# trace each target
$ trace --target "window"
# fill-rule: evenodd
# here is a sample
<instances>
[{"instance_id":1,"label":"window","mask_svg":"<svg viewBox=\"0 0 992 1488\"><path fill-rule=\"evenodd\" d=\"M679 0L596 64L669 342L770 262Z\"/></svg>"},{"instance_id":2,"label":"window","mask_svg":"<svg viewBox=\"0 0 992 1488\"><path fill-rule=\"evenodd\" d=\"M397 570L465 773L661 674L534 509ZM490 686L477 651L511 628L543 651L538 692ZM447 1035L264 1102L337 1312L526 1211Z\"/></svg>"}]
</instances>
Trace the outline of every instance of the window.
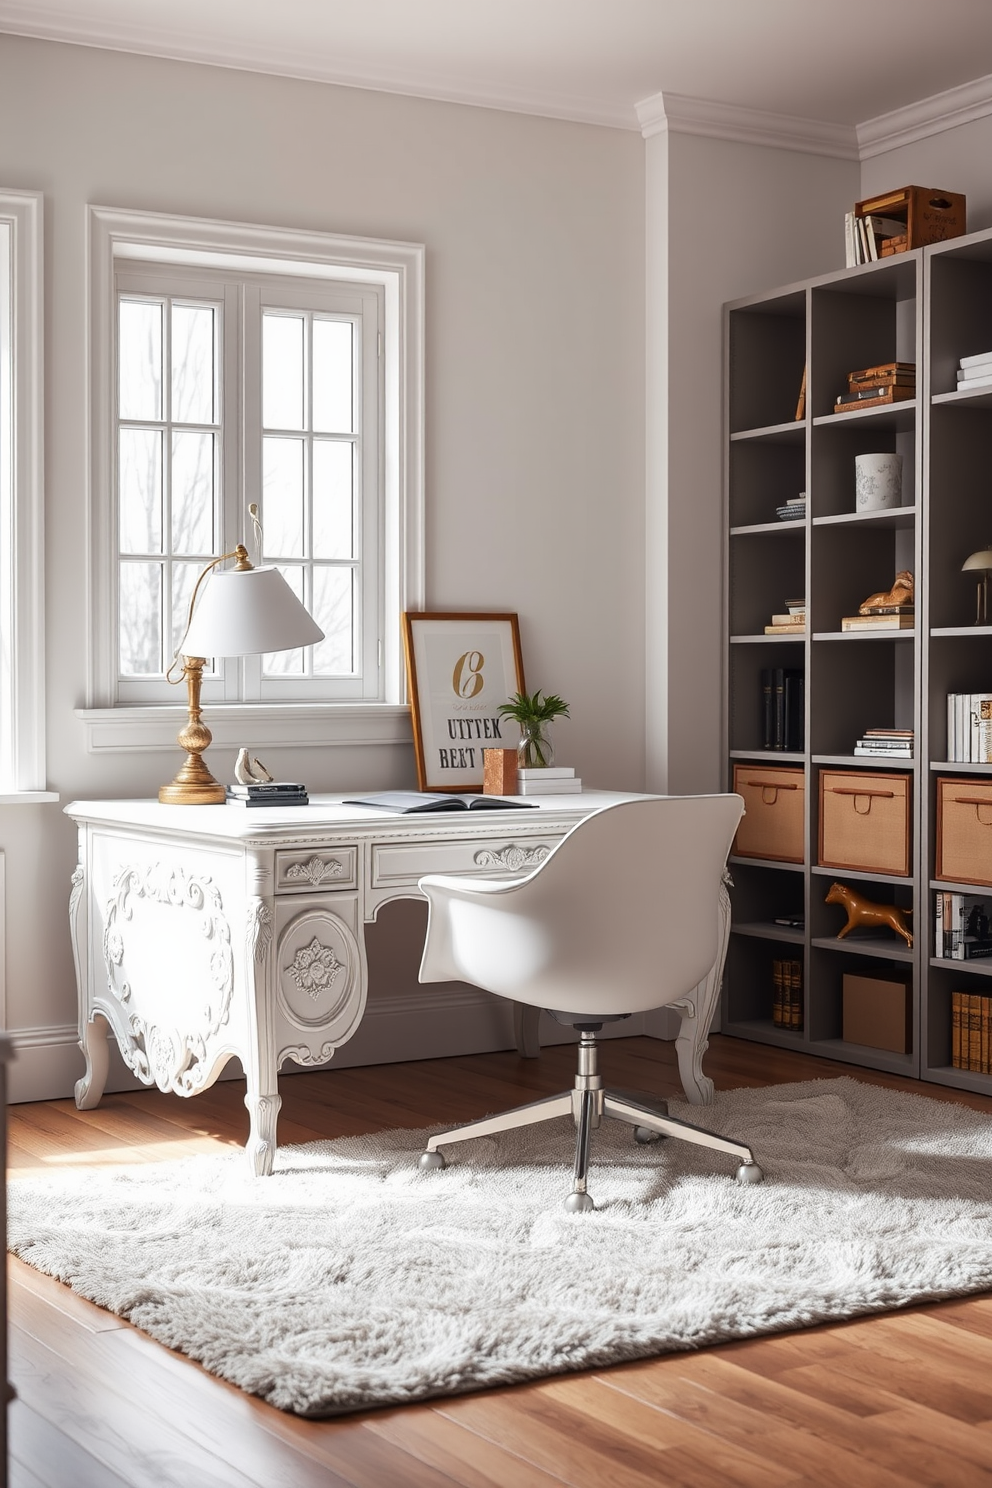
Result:
<instances>
[{"instance_id":1,"label":"window","mask_svg":"<svg viewBox=\"0 0 992 1488\"><path fill-rule=\"evenodd\" d=\"M90 707L83 711L92 747L135 747L134 725L151 748L156 726L148 709L179 700L164 678L183 631L193 585L207 563L244 541L253 561L275 564L325 631L325 641L301 651L214 661L203 682L215 739L218 701L242 729L244 707L252 709L253 741L263 716L274 741L285 716L264 706L279 703L319 708L326 743L329 705L372 705L380 712L403 703L399 614L422 603L422 248L91 209L92 263L94 593L102 597L93 623ZM259 505L259 526L248 518L252 501Z\"/></svg>"},{"instance_id":2,"label":"window","mask_svg":"<svg viewBox=\"0 0 992 1488\"><path fill-rule=\"evenodd\" d=\"M0 191L0 800L58 799L45 791L44 714L44 598L42 424L43 396L42 236L43 198L37 193Z\"/></svg>"}]
</instances>

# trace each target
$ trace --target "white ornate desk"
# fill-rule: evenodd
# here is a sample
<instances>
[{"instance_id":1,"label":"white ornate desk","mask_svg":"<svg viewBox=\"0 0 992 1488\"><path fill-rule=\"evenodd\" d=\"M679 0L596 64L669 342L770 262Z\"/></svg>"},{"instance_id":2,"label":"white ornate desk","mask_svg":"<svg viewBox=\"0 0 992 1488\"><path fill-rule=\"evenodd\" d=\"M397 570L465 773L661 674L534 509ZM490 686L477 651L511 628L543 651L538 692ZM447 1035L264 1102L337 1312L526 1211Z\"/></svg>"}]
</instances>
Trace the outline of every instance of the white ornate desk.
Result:
<instances>
[{"instance_id":1,"label":"white ornate desk","mask_svg":"<svg viewBox=\"0 0 992 1488\"><path fill-rule=\"evenodd\" d=\"M246 1152L257 1175L271 1172L279 1107L278 1071L288 1058L304 1065L321 1065L356 1032L366 1005L367 973L364 927L388 900L418 896L417 880L429 872L521 872L537 865L572 826L595 810L631 796L587 791L579 796L536 797L538 809L396 815L342 804L341 797L312 797L309 807L253 810L238 806L166 806L154 801L75 802L65 809L79 829L79 861L72 878L70 924L78 987L80 1043L87 1067L74 1092L79 1109L95 1107L103 1094L109 1065L108 1025L128 1065L143 1082L188 1097L212 1085L230 1058L239 1058L246 1074L250 1132ZM729 924L729 901L723 895L721 952L710 976L676 1006L683 1018L677 1045L681 1078L690 1102L711 1101L713 1085L702 1073L701 1062L719 990ZM526 1055L538 1053L536 1010L519 1009L516 1022L518 1046Z\"/></svg>"}]
</instances>

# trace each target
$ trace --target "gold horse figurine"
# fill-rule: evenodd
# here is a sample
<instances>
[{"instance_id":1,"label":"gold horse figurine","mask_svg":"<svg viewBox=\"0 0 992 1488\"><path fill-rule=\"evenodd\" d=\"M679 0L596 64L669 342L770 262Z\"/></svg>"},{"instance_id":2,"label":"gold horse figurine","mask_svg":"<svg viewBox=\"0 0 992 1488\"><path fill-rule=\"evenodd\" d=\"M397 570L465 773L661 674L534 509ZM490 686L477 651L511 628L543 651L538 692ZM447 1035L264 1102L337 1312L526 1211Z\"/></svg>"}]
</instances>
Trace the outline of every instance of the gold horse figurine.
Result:
<instances>
[{"instance_id":1,"label":"gold horse figurine","mask_svg":"<svg viewBox=\"0 0 992 1488\"><path fill-rule=\"evenodd\" d=\"M845 938L852 929L860 927L871 928L886 927L904 938L910 949L913 944L913 935L906 923L906 917L912 914L912 910L904 910L895 905L884 905L869 900L847 885L836 882L831 885L825 900L826 904L842 904L847 911L847 921L835 938Z\"/></svg>"}]
</instances>

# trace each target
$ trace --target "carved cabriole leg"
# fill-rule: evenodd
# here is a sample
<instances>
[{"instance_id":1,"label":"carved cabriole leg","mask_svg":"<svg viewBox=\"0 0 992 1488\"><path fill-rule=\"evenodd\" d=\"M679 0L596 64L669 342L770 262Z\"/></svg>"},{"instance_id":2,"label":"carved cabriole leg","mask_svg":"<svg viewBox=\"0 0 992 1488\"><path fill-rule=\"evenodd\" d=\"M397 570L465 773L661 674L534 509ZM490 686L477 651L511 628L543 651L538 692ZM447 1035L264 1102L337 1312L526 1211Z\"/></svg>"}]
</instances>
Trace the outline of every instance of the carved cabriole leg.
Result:
<instances>
[{"instance_id":1,"label":"carved cabriole leg","mask_svg":"<svg viewBox=\"0 0 992 1488\"><path fill-rule=\"evenodd\" d=\"M539 1034L540 1008L516 1002L513 1007L514 1035L517 1049L520 1055L526 1058L535 1058L539 1056L541 1047Z\"/></svg>"},{"instance_id":2,"label":"carved cabriole leg","mask_svg":"<svg viewBox=\"0 0 992 1488\"><path fill-rule=\"evenodd\" d=\"M680 1076L687 1100L692 1104L711 1104L714 1096L714 1082L702 1072L702 1059L708 1047L708 1033L720 995L730 931L731 911L728 887L733 882L725 871L719 892L717 957L711 970L686 999L671 1006L681 1013L681 1024L676 1044Z\"/></svg>"},{"instance_id":3,"label":"carved cabriole leg","mask_svg":"<svg viewBox=\"0 0 992 1488\"><path fill-rule=\"evenodd\" d=\"M69 906L70 933L76 979L79 1014L79 1046L85 1060L84 1076L76 1082L74 1094L77 1107L82 1110L97 1106L104 1092L109 1066L108 1024L102 1018L99 1029L89 1015L88 946L84 898L85 872L80 862L72 873ZM83 837L80 833L80 855L83 856Z\"/></svg>"},{"instance_id":4,"label":"carved cabriole leg","mask_svg":"<svg viewBox=\"0 0 992 1488\"><path fill-rule=\"evenodd\" d=\"M259 1177L271 1175L276 1146L276 1129L281 1100L279 1095L271 995L271 976L273 913L271 897L263 896L270 885L270 872L263 856L248 858L244 964L246 983L245 989L249 1046L243 1057L247 1086L245 1102L251 1120L246 1153L252 1172Z\"/></svg>"}]
</instances>

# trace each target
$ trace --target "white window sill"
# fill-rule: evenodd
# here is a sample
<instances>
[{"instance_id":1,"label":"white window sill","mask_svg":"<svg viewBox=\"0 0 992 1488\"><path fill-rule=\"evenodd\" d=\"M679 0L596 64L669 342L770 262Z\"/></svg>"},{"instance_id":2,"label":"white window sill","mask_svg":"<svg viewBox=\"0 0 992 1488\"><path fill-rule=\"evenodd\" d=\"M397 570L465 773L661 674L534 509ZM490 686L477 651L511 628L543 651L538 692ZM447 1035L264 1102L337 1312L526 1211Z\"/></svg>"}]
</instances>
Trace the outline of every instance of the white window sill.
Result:
<instances>
[{"instance_id":1,"label":"white window sill","mask_svg":"<svg viewBox=\"0 0 992 1488\"><path fill-rule=\"evenodd\" d=\"M29 805L43 803L57 803L60 799L59 793L45 790L22 790L20 791L6 792L0 791L0 806Z\"/></svg>"},{"instance_id":2,"label":"white window sill","mask_svg":"<svg viewBox=\"0 0 992 1488\"><path fill-rule=\"evenodd\" d=\"M204 721L213 736L214 747L259 749L290 746L318 748L410 744L413 739L408 705L336 703L312 704L281 703L277 704L212 704L204 706ZM187 721L187 708L181 705L148 705L74 710L83 725L87 753L159 751L175 748L177 735Z\"/></svg>"}]
</instances>

